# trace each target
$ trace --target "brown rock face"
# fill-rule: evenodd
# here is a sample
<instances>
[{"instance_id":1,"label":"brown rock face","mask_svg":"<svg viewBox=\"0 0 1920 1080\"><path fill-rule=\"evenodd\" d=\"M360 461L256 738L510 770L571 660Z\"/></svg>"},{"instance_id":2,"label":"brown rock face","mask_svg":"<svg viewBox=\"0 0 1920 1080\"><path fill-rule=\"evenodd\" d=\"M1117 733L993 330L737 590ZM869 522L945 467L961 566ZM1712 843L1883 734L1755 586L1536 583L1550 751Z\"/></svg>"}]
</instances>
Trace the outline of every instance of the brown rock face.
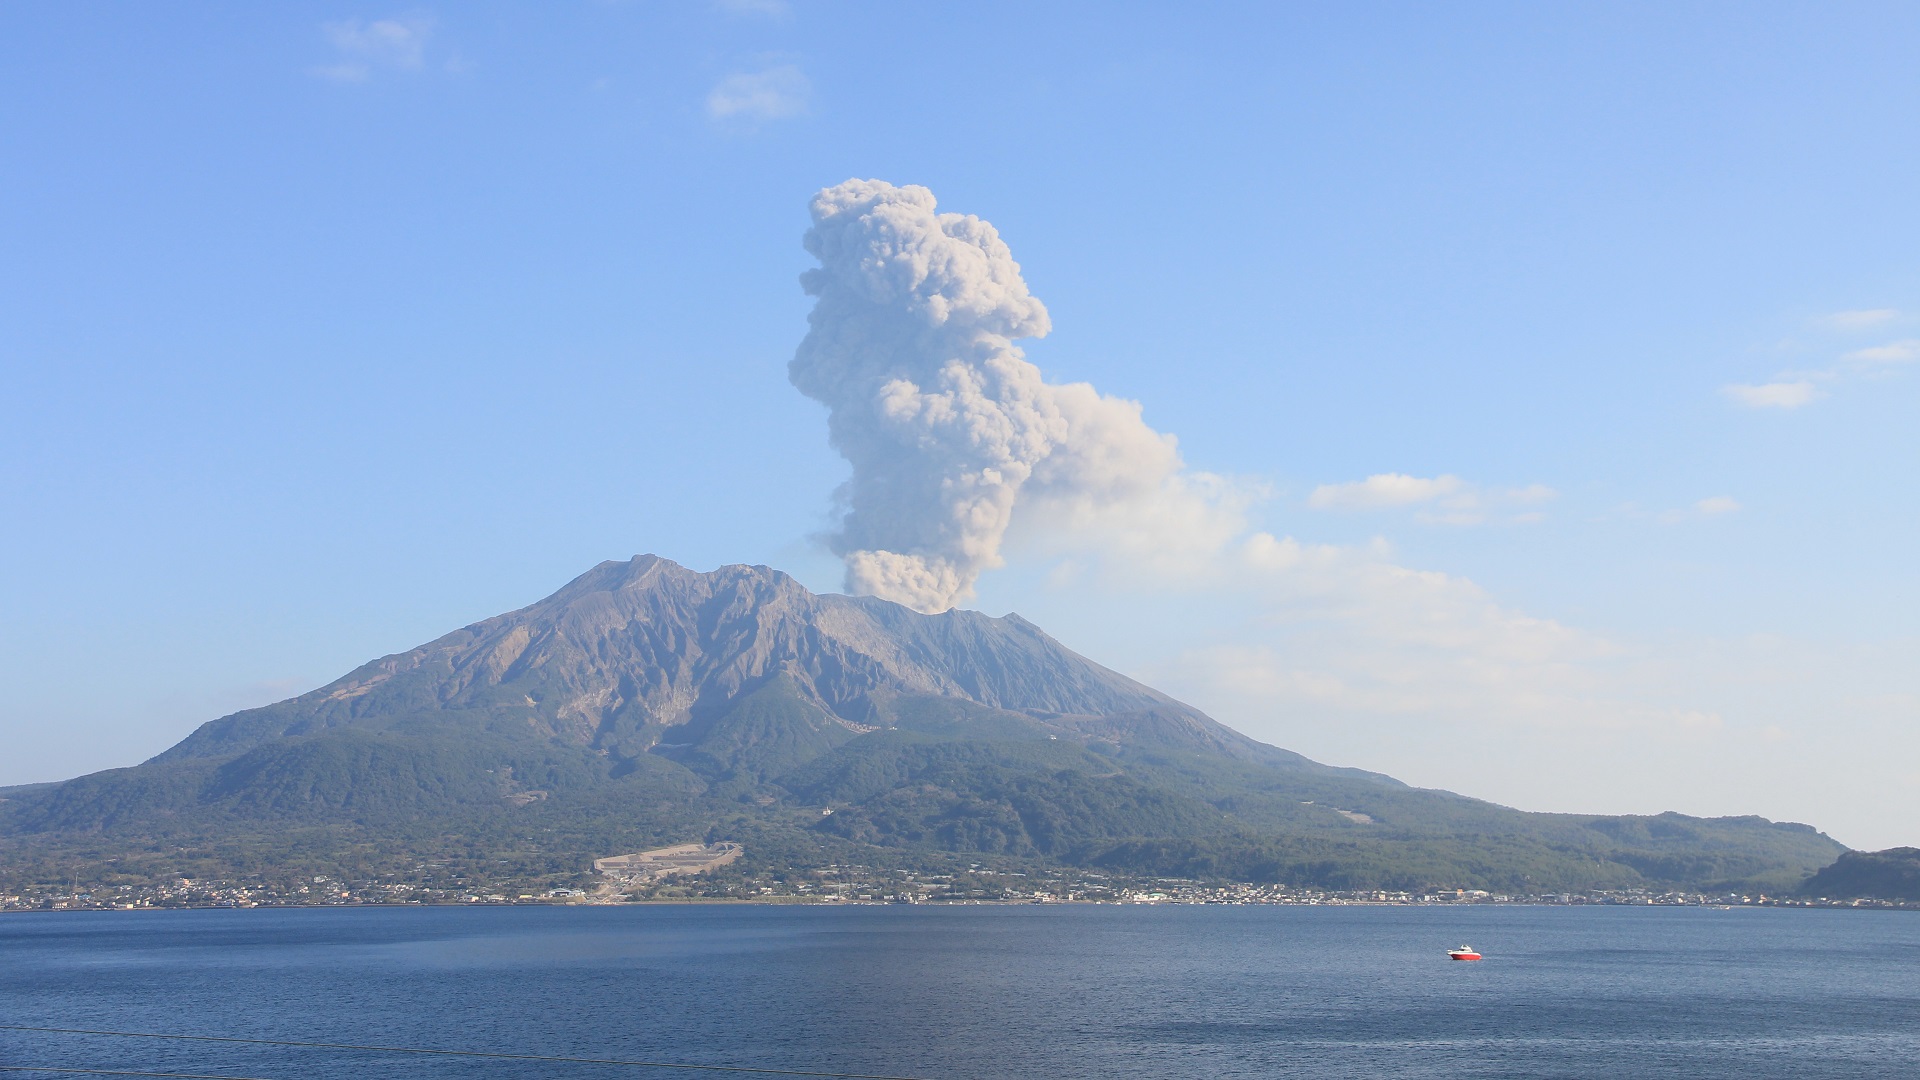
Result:
<instances>
[{"instance_id":1,"label":"brown rock face","mask_svg":"<svg viewBox=\"0 0 1920 1080\"><path fill-rule=\"evenodd\" d=\"M937 700L1015 714L1066 737L1211 749L1239 756L1291 755L1254 743L1171 698L1076 655L1015 614L997 619L966 610L927 615L875 598L812 594L786 574L765 567L731 566L701 574L656 556L644 555L627 562L604 562L537 604L474 624L402 654L384 657L304 696L209 723L163 757L224 755L268 739L342 726L379 727L427 719L527 726L551 739L626 756L695 740L736 701L780 677L833 722L857 732L888 725L903 702Z\"/></svg>"}]
</instances>

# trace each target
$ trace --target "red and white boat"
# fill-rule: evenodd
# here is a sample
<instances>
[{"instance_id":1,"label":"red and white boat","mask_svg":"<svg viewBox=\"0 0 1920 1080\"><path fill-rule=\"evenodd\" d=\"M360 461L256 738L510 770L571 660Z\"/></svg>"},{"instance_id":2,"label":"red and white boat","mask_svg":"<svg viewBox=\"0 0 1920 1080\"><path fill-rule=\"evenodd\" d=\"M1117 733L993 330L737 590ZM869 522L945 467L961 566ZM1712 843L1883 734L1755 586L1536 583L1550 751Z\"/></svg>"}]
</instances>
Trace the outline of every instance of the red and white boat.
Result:
<instances>
[{"instance_id":1,"label":"red and white boat","mask_svg":"<svg viewBox=\"0 0 1920 1080\"><path fill-rule=\"evenodd\" d=\"M1470 946L1464 945L1448 951L1449 959L1457 961L1477 961L1482 959L1482 955Z\"/></svg>"}]
</instances>

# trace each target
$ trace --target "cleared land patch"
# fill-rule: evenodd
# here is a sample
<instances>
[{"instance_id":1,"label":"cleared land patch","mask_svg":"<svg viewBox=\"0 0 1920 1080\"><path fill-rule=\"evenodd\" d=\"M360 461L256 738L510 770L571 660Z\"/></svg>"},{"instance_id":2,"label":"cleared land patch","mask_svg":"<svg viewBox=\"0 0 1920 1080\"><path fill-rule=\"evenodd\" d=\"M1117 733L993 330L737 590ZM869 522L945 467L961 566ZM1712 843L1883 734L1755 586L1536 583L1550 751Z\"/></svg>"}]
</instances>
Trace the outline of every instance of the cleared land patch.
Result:
<instances>
[{"instance_id":1,"label":"cleared land patch","mask_svg":"<svg viewBox=\"0 0 1920 1080\"><path fill-rule=\"evenodd\" d=\"M652 880L673 876L703 873L735 861L744 853L743 846L731 841L712 844L692 843L598 859L593 864L597 873L634 882Z\"/></svg>"}]
</instances>

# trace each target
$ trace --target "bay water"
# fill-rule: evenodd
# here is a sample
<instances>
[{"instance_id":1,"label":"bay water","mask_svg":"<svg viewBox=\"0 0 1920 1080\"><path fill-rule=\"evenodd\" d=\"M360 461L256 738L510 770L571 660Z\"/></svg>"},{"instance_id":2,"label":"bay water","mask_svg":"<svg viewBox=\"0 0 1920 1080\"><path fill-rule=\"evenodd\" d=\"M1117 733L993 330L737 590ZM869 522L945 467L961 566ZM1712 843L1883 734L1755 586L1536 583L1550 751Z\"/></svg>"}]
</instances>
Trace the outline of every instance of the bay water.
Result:
<instances>
[{"instance_id":1,"label":"bay water","mask_svg":"<svg viewBox=\"0 0 1920 1080\"><path fill-rule=\"evenodd\" d=\"M1793 1078L1920 1076L1920 913L1891 911L1519 906L919 906L629 905L31 913L0 916L0 1024L655 1061L924 1078L1597 1077L1655 1076ZM310 1080L380 1077L581 1078L731 1075L646 1068L0 1030L0 1063ZM1445 950L1466 943L1485 953L1480 963L1449 962Z\"/></svg>"}]
</instances>

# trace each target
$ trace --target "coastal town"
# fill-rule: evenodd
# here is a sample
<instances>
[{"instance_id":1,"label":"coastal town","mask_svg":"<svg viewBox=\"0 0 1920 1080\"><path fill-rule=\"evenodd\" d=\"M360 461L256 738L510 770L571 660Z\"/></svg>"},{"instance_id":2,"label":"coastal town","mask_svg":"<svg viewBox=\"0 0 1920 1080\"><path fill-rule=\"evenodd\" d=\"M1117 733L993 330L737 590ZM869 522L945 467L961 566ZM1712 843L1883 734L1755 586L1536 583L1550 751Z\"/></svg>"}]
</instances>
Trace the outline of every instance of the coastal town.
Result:
<instances>
[{"instance_id":1,"label":"coastal town","mask_svg":"<svg viewBox=\"0 0 1920 1080\"><path fill-rule=\"evenodd\" d=\"M1082 870L1014 868L967 864L939 873L849 864L795 870L741 869L739 844L692 845L596 860L594 871L540 881L521 878L489 880L422 863L413 874L354 879L315 875L294 881L257 876L235 879L179 879L98 886L46 885L0 891L0 911L113 910L430 905L705 903L871 904L1447 905L1593 905L1888 909L1920 910L1920 902L1632 889L1525 893L1466 889L1342 890L1303 886L1115 876Z\"/></svg>"}]
</instances>

